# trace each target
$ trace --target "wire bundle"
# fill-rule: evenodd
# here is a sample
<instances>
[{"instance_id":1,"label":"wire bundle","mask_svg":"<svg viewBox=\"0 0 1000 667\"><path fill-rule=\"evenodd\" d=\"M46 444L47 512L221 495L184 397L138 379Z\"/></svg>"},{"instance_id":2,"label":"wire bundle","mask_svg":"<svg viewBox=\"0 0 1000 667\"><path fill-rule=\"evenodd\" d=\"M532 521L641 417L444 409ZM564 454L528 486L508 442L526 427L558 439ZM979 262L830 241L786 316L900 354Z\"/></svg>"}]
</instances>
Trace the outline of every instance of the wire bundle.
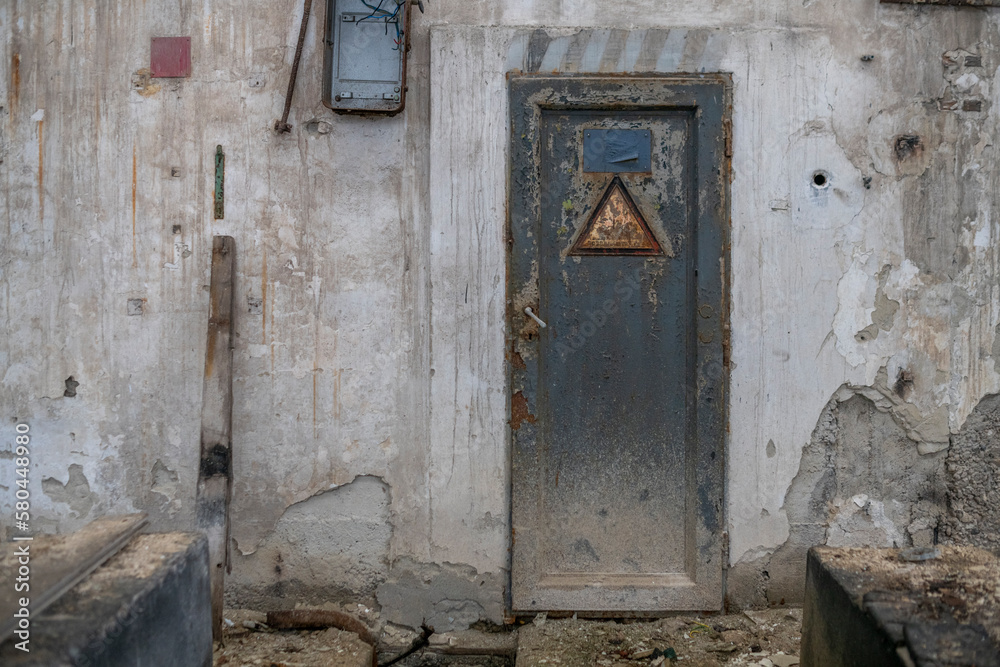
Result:
<instances>
[{"instance_id":1,"label":"wire bundle","mask_svg":"<svg viewBox=\"0 0 1000 667\"><path fill-rule=\"evenodd\" d=\"M390 12L386 9L382 9L385 0L380 0L376 7L365 0L361 0L364 5L372 10L372 14L362 18L357 21L359 23L369 19L382 19L386 26L384 34L388 35L388 26L391 21L395 26L396 36L394 40L395 46L393 50L399 50L402 43L402 32L400 28L400 22L397 17L403 4L406 0L396 0L396 7L394 11Z\"/></svg>"}]
</instances>

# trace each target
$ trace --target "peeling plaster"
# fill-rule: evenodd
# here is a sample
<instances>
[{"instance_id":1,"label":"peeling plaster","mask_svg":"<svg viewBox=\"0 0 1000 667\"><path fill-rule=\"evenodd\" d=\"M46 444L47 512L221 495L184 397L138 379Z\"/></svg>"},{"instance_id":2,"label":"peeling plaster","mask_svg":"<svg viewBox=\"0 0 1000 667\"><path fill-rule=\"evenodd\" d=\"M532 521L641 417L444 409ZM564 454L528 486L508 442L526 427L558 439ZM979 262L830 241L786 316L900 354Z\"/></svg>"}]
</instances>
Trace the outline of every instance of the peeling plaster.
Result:
<instances>
[{"instance_id":1,"label":"peeling plaster","mask_svg":"<svg viewBox=\"0 0 1000 667\"><path fill-rule=\"evenodd\" d=\"M802 452L797 472L788 489L781 508L790 525L789 537L776 549L759 548L746 553L730 572L729 603L736 606L802 602L804 589L806 553L813 545L884 547L927 546L937 542L938 530L946 511L945 455L921 455L896 418L865 397L849 391L839 392L825 407L809 442Z\"/></svg>"},{"instance_id":2,"label":"peeling plaster","mask_svg":"<svg viewBox=\"0 0 1000 667\"><path fill-rule=\"evenodd\" d=\"M893 266L886 264L878 274L878 287L875 294L875 298L874 309L871 315L872 320L872 324L876 325L880 330L888 332L892 329L896 314L899 309L900 305L899 301L887 297L885 290L890 271Z\"/></svg>"},{"instance_id":3,"label":"peeling plaster","mask_svg":"<svg viewBox=\"0 0 1000 667\"><path fill-rule=\"evenodd\" d=\"M70 511L75 518L86 518L97 501L97 495L93 492L80 464L71 464L68 469L68 477L66 482L64 483L53 477L46 477L42 479L42 492L53 501L68 505Z\"/></svg>"},{"instance_id":4,"label":"peeling plaster","mask_svg":"<svg viewBox=\"0 0 1000 667\"><path fill-rule=\"evenodd\" d=\"M152 493L162 496L162 508L170 514L175 514L179 511L181 504L178 472L168 467L158 458L151 470L151 484L150 489Z\"/></svg>"},{"instance_id":5,"label":"peeling plaster","mask_svg":"<svg viewBox=\"0 0 1000 667\"><path fill-rule=\"evenodd\" d=\"M905 429L908 437L916 443L919 454L931 454L947 448L950 434L949 427L949 416L947 406L940 406L929 414L924 413L915 405L901 398L895 389L895 385L890 386L886 367L880 368L874 382L869 386L846 385L837 392L836 400L843 402L855 394L870 399L879 410L892 414Z\"/></svg>"}]
</instances>

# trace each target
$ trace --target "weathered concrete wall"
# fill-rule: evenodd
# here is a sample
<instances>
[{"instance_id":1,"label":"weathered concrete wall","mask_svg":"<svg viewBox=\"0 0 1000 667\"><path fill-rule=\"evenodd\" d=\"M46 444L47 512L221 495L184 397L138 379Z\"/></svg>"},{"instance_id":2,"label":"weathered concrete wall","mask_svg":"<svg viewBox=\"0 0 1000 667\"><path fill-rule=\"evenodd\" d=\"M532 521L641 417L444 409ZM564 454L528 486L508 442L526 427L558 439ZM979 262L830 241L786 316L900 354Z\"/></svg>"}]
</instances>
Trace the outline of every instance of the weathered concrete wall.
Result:
<instances>
[{"instance_id":1,"label":"weathered concrete wall","mask_svg":"<svg viewBox=\"0 0 1000 667\"><path fill-rule=\"evenodd\" d=\"M1000 396L992 395L983 399L967 420L960 432L953 437L947 460L949 514L942 530L950 542L978 546L1000 555Z\"/></svg>"},{"instance_id":2,"label":"weathered concrete wall","mask_svg":"<svg viewBox=\"0 0 1000 667\"><path fill-rule=\"evenodd\" d=\"M159 529L187 527L193 516L210 244L215 233L236 237L238 270L234 400L233 577L249 600L288 580L389 600L386 617L405 622L404 600L416 601L461 625L478 612L498 621L507 564L509 491L504 357L506 71L727 71L733 73L732 338L728 503L731 561L759 573L826 518L802 519L802 470L827 447L814 438L834 402L892 431L891 461L912 463L935 489L948 443L984 395L1000 391L997 281L997 119L1000 14L994 10L786 0L609 3L545 0L486 3L433 0L413 25L407 110L396 118L338 117L320 105L322 20L310 24L288 135L276 135L302 3L29 1L2 0L0 18L5 47L0 66L0 146L5 232L0 239L0 302L10 333L0 341L0 402L5 420L26 420L34 436L33 501L37 528L70 529L103 512L146 509ZM373 564L362 577L319 575L305 559L295 573L261 565L283 535L305 537L295 514L313 503L338 503L340 488L368 475L382 480L385 495L362 493L372 523L387 517L390 534L374 531L351 549L333 542L317 562L342 556ZM149 37L191 35L194 72L188 80L149 80ZM226 218L211 217L215 145L226 150ZM926 534L898 517L889 521L906 542ZM844 429L832 441L853 452L855 429ZM917 508L904 478L892 498ZM864 493L885 505L887 498L847 484L837 493ZM6 513L12 501L5 472L0 503Z\"/></svg>"},{"instance_id":3,"label":"weathered concrete wall","mask_svg":"<svg viewBox=\"0 0 1000 667\"><path fill-rule=\"evenodd\" d=\"M291 599L307 604L353 601L374 604L376 588L386 580L390 540L392 529L389 521L390 489L377 478L365 476L356 478L352 483L311 497L286 509L271 532L252 554L239 558L240 564L226 580L226 594L233 605L242 605L257 609L281 609Z\"/></svg>"},{"instance_id":4,"label":"weathered concrete wall","mask_svg":"<svg viewBox=\"0 0 1000 667\"><path fill-rule=\"evenodd\" d=\"M921 454L899 419L878 409L870 400L845 389L826 406L808 445L804 448L799 469L786 494L783 507L789 522L789 537L775 552L736 564L729 573L728 597L733 605L801 602L804 594L806 554L811 545L826 544L831 546L880 547L928 546L938 543L940 527L948 509L944 452Z\"/></svg>"}]
</instances>

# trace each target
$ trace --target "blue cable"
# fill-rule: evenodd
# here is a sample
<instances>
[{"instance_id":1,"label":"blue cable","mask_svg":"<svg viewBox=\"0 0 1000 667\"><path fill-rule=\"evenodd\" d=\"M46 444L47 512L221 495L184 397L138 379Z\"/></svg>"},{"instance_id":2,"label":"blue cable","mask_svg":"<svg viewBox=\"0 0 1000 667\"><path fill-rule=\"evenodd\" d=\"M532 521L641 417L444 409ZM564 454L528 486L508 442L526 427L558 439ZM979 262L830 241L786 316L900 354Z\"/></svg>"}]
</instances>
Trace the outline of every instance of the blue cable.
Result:
<instances>
[{"instance_id":1,"label":"blue cable","mask_svg":"<svg viewBox=\"0 0 1000 667\"><path fill-rule=\"evenodd\" d=\"M388 23L397 17L402 6L402 2L398 2L395 11L390 14L387 10L381 8L385 0L380 0L378 6L374 6L370 4L365 0L361 0L362 4L373 10L373 13L356 21L359 23L372 18L383 18L386 25L386 34L387 36ZM398 19L395 23L396 38L395 40L396 46L393 50L399 50L401 46L401 32ZM382 12L382 14L377 14L377 12Z\"/></svg>"}]
</instances>

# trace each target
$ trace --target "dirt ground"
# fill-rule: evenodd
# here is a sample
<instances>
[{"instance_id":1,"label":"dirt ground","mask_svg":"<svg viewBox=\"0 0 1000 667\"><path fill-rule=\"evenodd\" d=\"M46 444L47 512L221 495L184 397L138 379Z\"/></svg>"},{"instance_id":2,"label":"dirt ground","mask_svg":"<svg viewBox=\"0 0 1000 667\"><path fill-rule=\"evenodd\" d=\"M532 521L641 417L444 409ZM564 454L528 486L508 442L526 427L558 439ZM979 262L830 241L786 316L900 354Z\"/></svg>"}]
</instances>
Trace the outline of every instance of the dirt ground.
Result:
<instances>
[{"instance_id":1,"label":"dirt ground","mask_svg":"<svg viewBox=\"0 0 1000 667\"><path fill-rule=\"evenodd\" d=\"M529 667L558 665L568 667L600 667L649 665L653 667L677 665L704 667L723 665L742 666L787 667L798 664L802 613L800 608L785 608L706 617L690 616L673 617L650 622L631 622L621 623L571 620L540 619L519 629L517 667Z\"/></svg>"},{"instance_id":2,"label":"dirt ground","mask_svg":"<svg viewBox=\"0 0 1000 667\"><path fill-rule=\"evenodd\" d=\"M358 635L333 628L313 631L272 631L263 624L267 615L258 612L227 609L223 616L233 624L226 623L223 643L215 643L213 667L372 667L372 648L359 639Z\"/></svg>"},{"instance_id":3,"label":"dirt ground","mask_svg":"<svg viewBox=\"0 0 1000 667\"><path fill-rule=\"evenodd\" d=\"M718 616L684 616L648 621L618 622L546 618L542 616L518 628L516 667L625 667L722 666L789 667L798 663L802 613L796 607ZM214 666L315 667L370 667L371 649L354 634L334 629L314 631L274 631L263 626L264 614L243 610L226 610L226 616L233 624L227 625L225 646L216 646ZM460 658L428 654L416 655L403 664L447 664ZM395 637L391 631L382 637L383 643L404 644L410 641L410 635ZM454 643L455 635L432 635L431 646ZM383 660L399 651L395 648L379 656ZM489 645L485 635L482 642L471 639L472 644ZM463 664L470 664L466 655Z\"/></svg>"}]
</instances>

